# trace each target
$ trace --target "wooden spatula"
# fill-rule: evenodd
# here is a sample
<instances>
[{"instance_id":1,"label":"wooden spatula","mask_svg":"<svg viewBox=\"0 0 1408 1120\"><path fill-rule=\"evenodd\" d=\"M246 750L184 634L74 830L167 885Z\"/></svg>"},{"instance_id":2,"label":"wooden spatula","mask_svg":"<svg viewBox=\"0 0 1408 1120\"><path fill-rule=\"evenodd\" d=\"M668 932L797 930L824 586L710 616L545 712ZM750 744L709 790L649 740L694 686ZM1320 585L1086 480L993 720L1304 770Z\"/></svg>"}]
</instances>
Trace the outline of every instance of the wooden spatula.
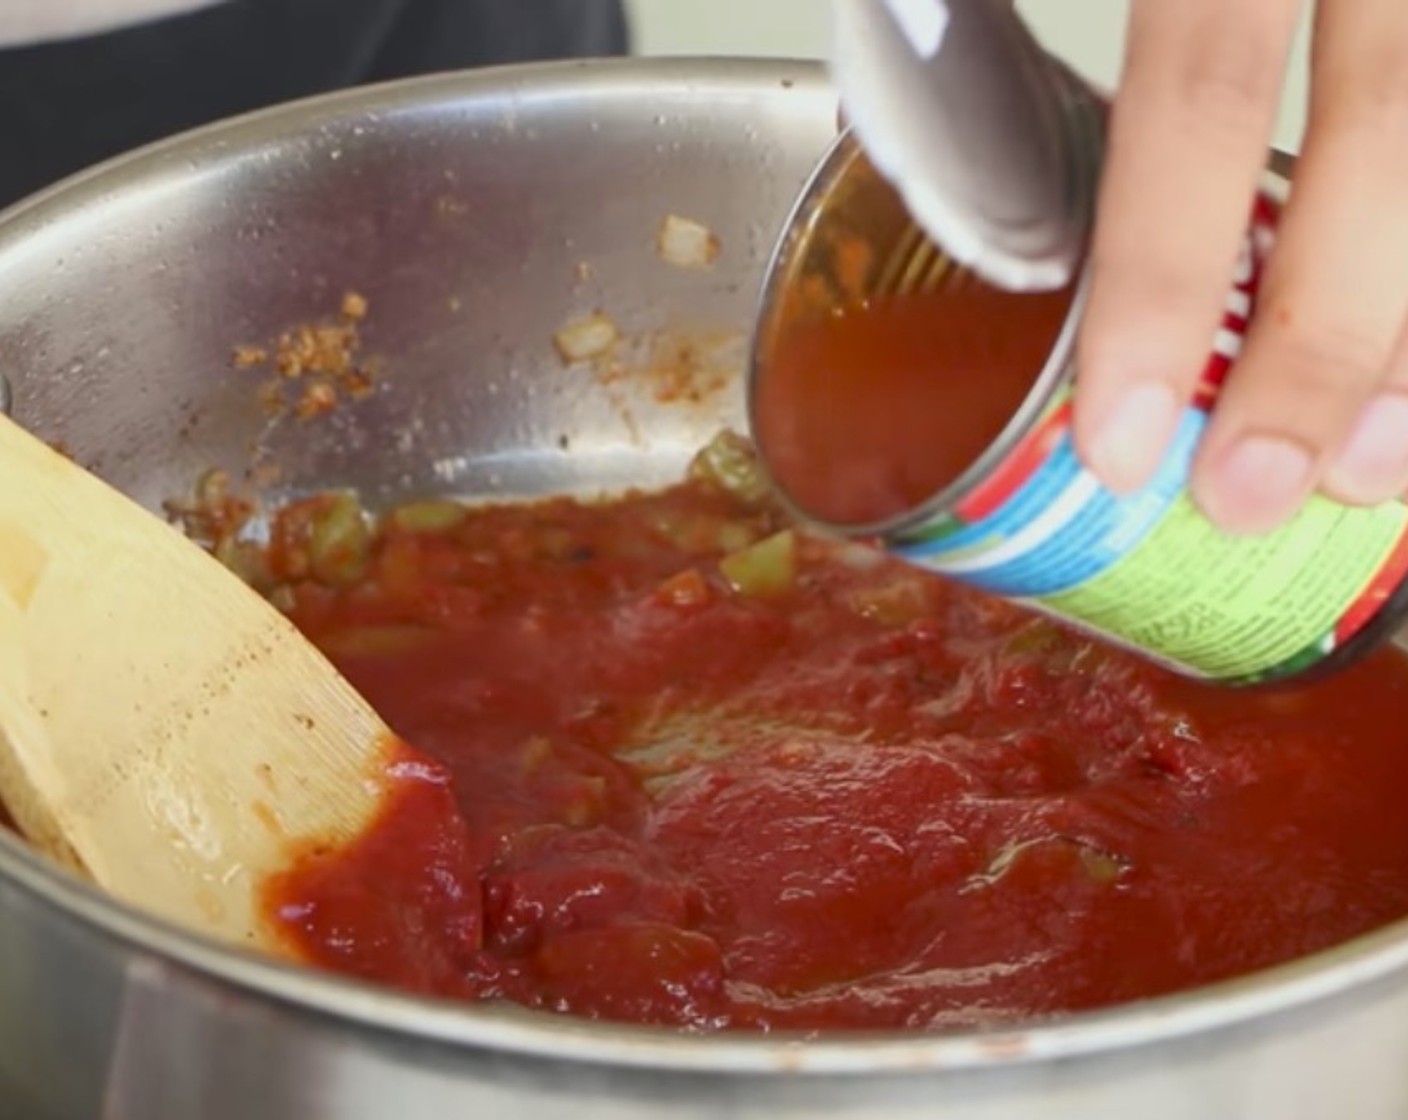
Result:
<instances>
[{"instance_id":1,"label":"wooden spatula","mask_svg":"<svg viewBox=\"0 0 1408 1120\"><path fill-rule=\"evenodd\" d=\"M333 843L352 837L373 818L385 786L377 775L393 740L377 715L283 616L179 532L0 416L0 792L19 826L37 847L80 870L121 900L246 945L265 942L255 894L263 877L286 866L292 853L308 842Z\"/></svg>"}]
</instances>

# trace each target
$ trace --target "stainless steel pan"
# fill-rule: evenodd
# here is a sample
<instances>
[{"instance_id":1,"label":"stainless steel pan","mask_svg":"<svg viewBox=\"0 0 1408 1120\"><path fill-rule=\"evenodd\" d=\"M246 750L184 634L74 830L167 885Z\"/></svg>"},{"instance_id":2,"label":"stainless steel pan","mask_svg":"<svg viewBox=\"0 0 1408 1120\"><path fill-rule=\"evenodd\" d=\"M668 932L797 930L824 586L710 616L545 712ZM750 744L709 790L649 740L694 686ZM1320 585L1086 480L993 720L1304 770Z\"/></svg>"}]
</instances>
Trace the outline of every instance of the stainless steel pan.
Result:
<instances>
[{"instance_id":1,"label":"stainless steel pan","mask_svg":"<svg viewBox=\"0 0 1408 1120\"><path fill-rule=\"evenodd\" d=\"M734 389L689 406L657 404L647 387L613 404L589 374L561 369L551 335L569 316L602 306L630 332L745 330L766 253L794 194L833 133L837 109L818 69L794 64L685 61L552 66L423 80L288 107L176 140L73 181L0 218L0 367L13 382L15 415L150 504L183 492L205 466L245 467L254 445L282 466L285 491L352 483L377 496L425 488L514 493L667 481L719 422L740 415ZM0 1116L39 1119L101 1116L129 1120L416 1120L454 1116L506 1118L937 1117L971 1120L1233 1120L1408 1117L1408 924L1312 959L1209 990L1018 1031L902 1037L691 1037L552 1018L503 1008L440 1006L229 952L120 908L45 865L7 836L0 851ZM385 366L385 392L320 424L268 426L250 375L229 369L230 348L332 310L345 287L370 298L367 347ZM725 246L713 271L674 271L655 258L654 230L668 211L708 222Z\"/></svg>"}]
</instances>

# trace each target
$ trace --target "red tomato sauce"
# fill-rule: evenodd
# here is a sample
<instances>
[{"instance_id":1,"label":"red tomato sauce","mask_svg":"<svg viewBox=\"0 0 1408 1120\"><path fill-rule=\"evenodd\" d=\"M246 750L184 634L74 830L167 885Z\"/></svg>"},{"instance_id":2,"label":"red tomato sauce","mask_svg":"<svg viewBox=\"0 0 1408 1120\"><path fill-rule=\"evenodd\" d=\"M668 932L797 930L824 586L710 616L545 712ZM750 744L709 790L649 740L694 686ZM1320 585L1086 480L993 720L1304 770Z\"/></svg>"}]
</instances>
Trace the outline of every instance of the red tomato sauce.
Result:
<instances>
[{"instance_id":1,"label":"red tomato sauce","mask_svg":"<svg viewBox=\"0 0 1408 1120\"><path fill-rule=\"evenodd\" d=\"M939 493L973 464L1011 421L1041 372L1062 327L1071 296L1069 292L1012 294L969 280L937 294L899 296L846 308L833 314L802 317L783 328L767 363L754 378L754 426L772 475L794 503L811 517L837 525L869 525L908 512Z\"/></svg>"},{"instance_id":2,"label":"red tomato sauce","mask_svg":"<svg viewBox=\"0 0 1408 1120\"><path fill-rule=\"evenodd\" d=\"M504 1001L578 1015L700 1029L942 1028L1037 1017L1157 995L1251 971L1336 944L1408 912L1408 662L1386 649L1324 683L1283 695L1224 691L1180 679L1018 609L850 546L797 536L788 585L740 594L719 556L779 528L778 516L697 480L665 493L591 506L566 500L473 510L454 526L414 533L386 523L372 539L360 579L335 586L295 582L292 615L407 740L385 816L348 850L307 858L267 888L269 919L304 960L378 982L469 1001Z\"/></svg>"}]
</instances>

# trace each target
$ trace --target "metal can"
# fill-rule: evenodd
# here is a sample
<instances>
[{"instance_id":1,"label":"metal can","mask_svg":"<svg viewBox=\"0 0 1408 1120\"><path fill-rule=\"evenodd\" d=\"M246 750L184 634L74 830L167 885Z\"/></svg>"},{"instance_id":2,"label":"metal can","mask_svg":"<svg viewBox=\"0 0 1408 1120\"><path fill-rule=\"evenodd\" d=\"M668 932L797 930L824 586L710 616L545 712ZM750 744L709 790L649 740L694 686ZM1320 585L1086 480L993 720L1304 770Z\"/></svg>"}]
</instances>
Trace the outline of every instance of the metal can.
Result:
<instances>
[{"instance_id":1,"label":"metal can","mask_svg":"<svg viewBox=\"0 0 1408 1120\"><path fill-rule=\"evenodd\" d=\"M1234 537L1219 532L1197 509L1188 492L1189 467L1224 380L1243 346L1284 198L1285 180L1270 173L1253 209L1220 325L1195 396L1188 404L1170 450L1151 482L1137 494L1119 497L1102 486L1076 456L1072 428L1075 330L1084 301L1083 254L1076 254L1067 317L1027 395L1005 427L965 470L924 500L875 524L821 524L852 536L878 537L892 552L916 564L1043 611L1200 679L1240 685L1299 679L1343 665L1394 632L1408 607L1408 506L1401 500L1355 509L1316 495L1292 522L1262 537ZM843 137L806 190L773 260L754 347L749 399L761 458L796 513L818 522L779 476L757 400L770 372L769 348L796 317L864 304L884 276L895 276L895 248L918 227L900 192L878 172L852 138ZM1078 169L1079 204L1068 211L1087 233L1099 161L1102 101L1067 71L1048 59L1043 70L1046 96L1067 109L1047 116L1043 144L1060 141L1052 166ZM934 222L924 224L923 274L930 297L939 300L960 265L938 248ZM960 237L976 261L987 247L978 221ZM867 248L838 251L837 223ZM956 228L958 208L941 205L943 232ZM1010 255L996 273L1017 277Z\"/></svg>"}]
</instances>

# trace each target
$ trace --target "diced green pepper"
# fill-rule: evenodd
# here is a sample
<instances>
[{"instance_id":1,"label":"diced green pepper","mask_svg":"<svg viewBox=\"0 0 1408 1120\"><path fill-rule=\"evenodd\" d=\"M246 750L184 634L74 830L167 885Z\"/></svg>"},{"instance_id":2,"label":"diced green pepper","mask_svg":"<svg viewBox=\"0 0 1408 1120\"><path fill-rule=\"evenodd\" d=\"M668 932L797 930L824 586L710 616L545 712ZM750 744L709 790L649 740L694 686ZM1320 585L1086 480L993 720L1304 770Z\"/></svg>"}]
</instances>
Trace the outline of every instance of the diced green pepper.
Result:
<instances>
[{"instance_id":1,"label":"diced green pepper","mask_svg":"<svg viewBox=\"0 0 1408 1120\"><path fill-rule=\"evenodd\" d=\"M254 542L225 537L215 544L213 554L223 565L250 587L262 593L267 593L272 587L273 579L264 549Z\"/></svg>"},{"instance_id":2,"label":"diced green pepper","mask_svg":"<svg viewBox=\"0 0 1408 1120\"><path fill-rule=\"evenodd\" d=\"M928 615L931 609L927 586L920 578L904 574L883 584L858 588L848 598L853 610L883 626L892 627L904 626Z\"/></svg>"},{"instance_id":3,"label":"diced green pepper","mask_svg":"<svg viewBox=\"0 0 1408 1120\"><path fill-rule=\"evenodd\" d=\"M720 570L727 582L736 592L750 598L765 598L786 594L795 586L797 563L796 535L792 530L784 530L744 549L725 556L719 563Z\"/></svg>"},{"instance_id":4,"label":"diced green pepper","mask_svg":"<svg viewBox=\"0 0 1408 1120\"><path fill-rule=\"evenodd\" d=\"M328 496L328 501L315 515L311 529L308 548L311 573L318 581L331 585L350 585L365 575L372 533L357 499L353 494L337 494Z\"/></svg>"},{"instance_id":5,"label":"diced green pepper","mask_svg":"<svg viewBox=\"0 0 1408 1120\"><path fill-rule=\"evenodd\" d=\"M1121 862L1109 854L1083 845L1080 850L1080 858L1088 877L1094 882L1100 884L1110 884L1118 880L1125 868Z\"/></svg>"},{"instance_id":6,"label":"diced green pepper","mask_svg":"<svg viewBox=\"0 0 1408 1120\"><path fill-rule=\"evenodd\" d=\"M463 504L445 499L429 499L404 504L391 512L390 521L394 527L406 532L425 533L441 532L456 527L466 518L467 510Z\"/></svg>"}]
</instances>

